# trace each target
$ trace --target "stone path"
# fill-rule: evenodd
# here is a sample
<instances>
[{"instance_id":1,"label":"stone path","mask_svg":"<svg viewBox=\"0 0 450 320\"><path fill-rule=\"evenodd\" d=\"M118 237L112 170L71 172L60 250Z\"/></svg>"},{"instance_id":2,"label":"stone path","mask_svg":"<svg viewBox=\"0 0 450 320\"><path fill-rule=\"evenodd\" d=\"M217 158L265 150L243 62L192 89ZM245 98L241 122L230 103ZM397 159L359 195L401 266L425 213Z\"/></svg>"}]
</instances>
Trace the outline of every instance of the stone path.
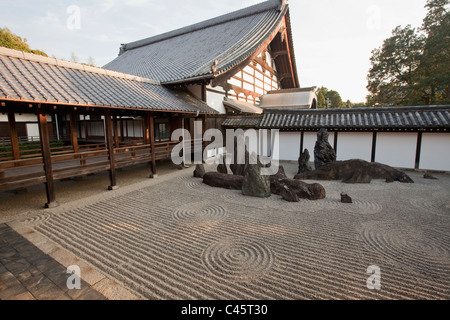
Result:
<instances>
[{"instance_id":1,"label":"stone path","mask_svg":"<svg viewBox=\"0 0 450 320\"><path fill-rule=\"evenodd\" d=\"M93 289L85 282L81 281L81 289L68 290L67 281L70 275L65 267L44 253L20 235L5 224L0 224L0 300L106 300L104 296Z\"/></svg>"}]
</instances>

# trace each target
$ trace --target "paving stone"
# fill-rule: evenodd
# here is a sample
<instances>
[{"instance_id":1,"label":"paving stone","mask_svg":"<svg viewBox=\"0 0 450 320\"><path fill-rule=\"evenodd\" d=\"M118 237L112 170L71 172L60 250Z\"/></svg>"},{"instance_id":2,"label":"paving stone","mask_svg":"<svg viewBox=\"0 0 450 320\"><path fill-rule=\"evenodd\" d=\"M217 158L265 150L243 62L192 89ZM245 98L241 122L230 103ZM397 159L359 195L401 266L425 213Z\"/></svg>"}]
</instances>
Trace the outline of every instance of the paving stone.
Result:
<instances>
[{"instance_id":1,"label":"paving stone","mask_svg":"<svg viewBox=\"0 0 450 320\"><path fill-rule=\"evenodd\" d=\"M25 259L21 257L14 260L11 256L10 258L4 259L4 265L12 274L16 275L21 273L27 270L31 267L31 264Z\"/></svg>"},{"instance_id":2,"label":"paving stone","mask_svg":"<svg viewBox=\"0 0 450 320\"><path fill-rule=\"evenodd\" d=\"M10 258L16 255L19 255L17 251L13 248L8 245L5 245L0 247L0 260L7 258Z\"/></svg>"},{"instance_id":3,"label":"paving stone","mask_svg":"<svg viewBox=\"0 0 450 320\"><path fill-rule=\"evenodd\" d=\"M58 287L50 280L43 274L40 278L38 277L33 278L34 283L30 284L27 288L36 299L41 300L52 300L57 299L66 293Z\"/></svg>"},{"instance_id":4,"label":"paving stone","mask_svg":"<svg viewBox=\"0 0 450 320\"><path fill-rule=\"evenodd\" d=\"M13 286L9 286L9 287L3 290L0 290L0 300L10 300L19 295L20 295L24 294L28 292L26 288L21 284L20 283Z\"/></svg>"},{"instance_id":5,"label":"paving stone","mask_svg":"<svg viewBox=\"0 0 450 320\"><path fill-rule=\"evenodd\" d=\"M22 300L20 301L29 300L36 300L31 293L27 291L28 292L26 292L22 294L16 295L10 298L10 300Z\"/></svg>"},{"instance_id":6,"label":"paving stone","mask_svg":"<svg viewBox=\"0 0 450 320\"><path fill-rule=\"evenodd\" d=\"M30 242L5 224L0 224L0 300L69 300L73 299L80 300L103 300L107 298L92 288L84 281L81 282L81 290L70 290L67 286L68 275L64 266L40 250Z\"/></svg>"},{"instance_id":7,"label":"paving stone","mask_svg":"<svg viewBox=\"0 0 450 320\"><path fill-rule=\"evenodd\" d=\"M67 274L67 269L61 265L59 264L55 265L56 262L53 262L40 268L39 270L41 270L43 274L49 278L52 282L65 292L68 290L67 285L67 281L70 274Z\"/></svg>"},{"instance_id":8,"label":"paving stone","mask_svg":"<svg viewBox=\"0 0 450 320\"><path fill-rule=\"evenodd\" d=\"M82 283L81 288L80 290L76 289L69 290L65 293L68 295L73 299L76 300L107 300L104 296L87 285Z\"/></svg>"},{"instance_id":9,"label":"paving stone","mask_svg":"<svg viewBox=\"0 0 450 320\"><path fill-rule=\"evenodd\" d=\"M6 270L4 272L0 273L0 291L7 289L9 287L16 286L14 285L19 285L20 283L13 274Z\"/></svg>"}]
</instances>

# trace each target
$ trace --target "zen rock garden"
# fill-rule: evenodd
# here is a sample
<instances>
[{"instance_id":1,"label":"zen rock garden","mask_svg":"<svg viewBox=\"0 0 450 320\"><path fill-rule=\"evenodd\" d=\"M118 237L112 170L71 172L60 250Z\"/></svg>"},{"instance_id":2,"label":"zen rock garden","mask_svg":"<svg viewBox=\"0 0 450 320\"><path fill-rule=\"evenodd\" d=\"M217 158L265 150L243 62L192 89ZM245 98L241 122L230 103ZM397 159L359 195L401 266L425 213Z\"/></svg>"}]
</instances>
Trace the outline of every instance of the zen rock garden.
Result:
<instances>
[{"instance_id":1,"label":"zen rock garden","mask_svg":"<svg viewBox=\"0 0 450 320\"><path fill-rule=\"evenodd\" d=\"M336 153L328 141L328 132L323 129L318 132L314 153L314 170L310 163L310 155L307 149L302 152L298 160L299 166L298 174L292 179L287 177L282 165L275 175L269 176L260 174L263 166L256 155L245 150L245 164L237 164L237 147L235 143L233 164L229 165L231 174L227 168L225 154L216 172L206 172L203 164L197 164L193 177L202 178L204 183L212 187L234 190L241 190L243 195L255 197L266 198L273 194L281 196L285 200L291 202L297 202L301 199L316 200L324 199L326 195L325 187L318 183L308 184L302 180L340 180L344 183L369 183L374 179L382 179L389 183L396 181L403 183L414 183L412 179L402 171L380 163L372 163L358 159L343 161L336 161ZM353 203L352 199L349 195L341 193L341 203Z\"/></svg>"}]
</instances>

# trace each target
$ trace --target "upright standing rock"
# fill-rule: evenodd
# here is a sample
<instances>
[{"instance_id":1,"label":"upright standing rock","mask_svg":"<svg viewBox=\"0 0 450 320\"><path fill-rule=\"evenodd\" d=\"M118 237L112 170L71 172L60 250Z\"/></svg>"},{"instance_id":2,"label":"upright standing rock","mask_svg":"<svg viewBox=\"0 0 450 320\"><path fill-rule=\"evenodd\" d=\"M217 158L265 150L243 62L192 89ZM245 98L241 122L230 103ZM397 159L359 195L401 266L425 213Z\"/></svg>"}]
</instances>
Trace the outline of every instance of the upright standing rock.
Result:
<instances>
[{"instance_id":1,"label":"upright standing rock","mask_svg":"<svg viewBox=\"0 0 450 320\"><path fill-rule=\"evenodd\" d=\"M220 163L217 167L217 172L225 174L228 174L228 170L226 164L226 155L224 154L222 158L222 163Z\"/></svg>"},{"instance_id":2,"label":"upright standing rock","mask_svg":"<svg viewBox=\"0 0 450 320\"><path fill-rule=\"evenodd\" d=\"M250 162L247 167L244 174L244 178L242 188L242 194L255 197L266 198L271 196L271 189L270 176L261 175L261 166L257 160L257 156L253 153L251 157Z\"/></svg>"},{"instance_id":3,"label":"upright standing rock","mask_svg":"<svg viewBox=\"0 0 450 320\"><path fill-rule=\"evenodd\" d=\"M308 149L305 149L304 152L301 153L299 158L298 161L299 165L298 170L298 174L305 172L309 172L312 171L312 168L310 164L309 165L310 158L310 154Z\"/></svg>"},{"instance_id":4,"label":"upright standing rock","mask_svg":"<svg viewBox=\"0 0 450 320\"><path fill-rule=\"evenodd\" d=\"M199 178L203 178L203 176L204 176L206 172L203 164L197 164L193 174L194 177Z\"/></svg>"},{"instance_id":5,"label":"upright standing rock","mask_svg":"<svg viewBox=\"0 0 450 320\"><path fill-rule=\"evenodd\" d=\"M244 174L249 163L249 157L250 157L249 153L245 144L240 144L238 139L239 138L235 137L234 142L233 162L234 163L230 164L230 168L234 175L239 175L244 176ZM244 159L238 159L238 150L241 151L243 147L244 151Z\"/></svg>"},{"instance_id":6,"label":"upright standing rock","mask_svg":"<svg viewBox=\"0 0 450 320\"><path fill-rule=\"evenodd\" d=\"M316 170L328 163L336 161L336 153L335 151L328 141L329 136L326 129L322 129L318 132L314 152L315 159L314 161Z\"/></svg>"}]
</instances>

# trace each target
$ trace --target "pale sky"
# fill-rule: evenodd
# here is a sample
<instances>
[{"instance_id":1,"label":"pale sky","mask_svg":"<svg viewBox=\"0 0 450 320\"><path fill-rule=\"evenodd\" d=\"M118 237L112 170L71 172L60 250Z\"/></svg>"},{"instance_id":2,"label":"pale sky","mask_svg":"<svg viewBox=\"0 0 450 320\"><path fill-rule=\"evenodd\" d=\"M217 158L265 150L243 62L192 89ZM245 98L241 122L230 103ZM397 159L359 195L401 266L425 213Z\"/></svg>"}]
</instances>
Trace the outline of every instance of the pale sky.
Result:
<instances>
[{"instance_id":1,"label":"pale sky","mask_svg":"<svg viewBox=\"0 0 450 320\"><path fill-rule=\"evenodd\" d=\"M193 0L76 0L67 1L0 0L0 27L7 27L14 33L26 38L31 48L45 51L50 56L69 60L73 51L81 62L87 62L89 56L93 57L97 66L102 66L115 58L118 54L121 43L128 43L199 22L261 2L261 0L237 0L215 1ZM379 47L397 25L419 27L426 13L425 0L289 0L294 47L301 87L322 86L338 91L344 101L363 102L368 93L366 89L371 52L375 48Z\"/></svg>"}]
</instances>

